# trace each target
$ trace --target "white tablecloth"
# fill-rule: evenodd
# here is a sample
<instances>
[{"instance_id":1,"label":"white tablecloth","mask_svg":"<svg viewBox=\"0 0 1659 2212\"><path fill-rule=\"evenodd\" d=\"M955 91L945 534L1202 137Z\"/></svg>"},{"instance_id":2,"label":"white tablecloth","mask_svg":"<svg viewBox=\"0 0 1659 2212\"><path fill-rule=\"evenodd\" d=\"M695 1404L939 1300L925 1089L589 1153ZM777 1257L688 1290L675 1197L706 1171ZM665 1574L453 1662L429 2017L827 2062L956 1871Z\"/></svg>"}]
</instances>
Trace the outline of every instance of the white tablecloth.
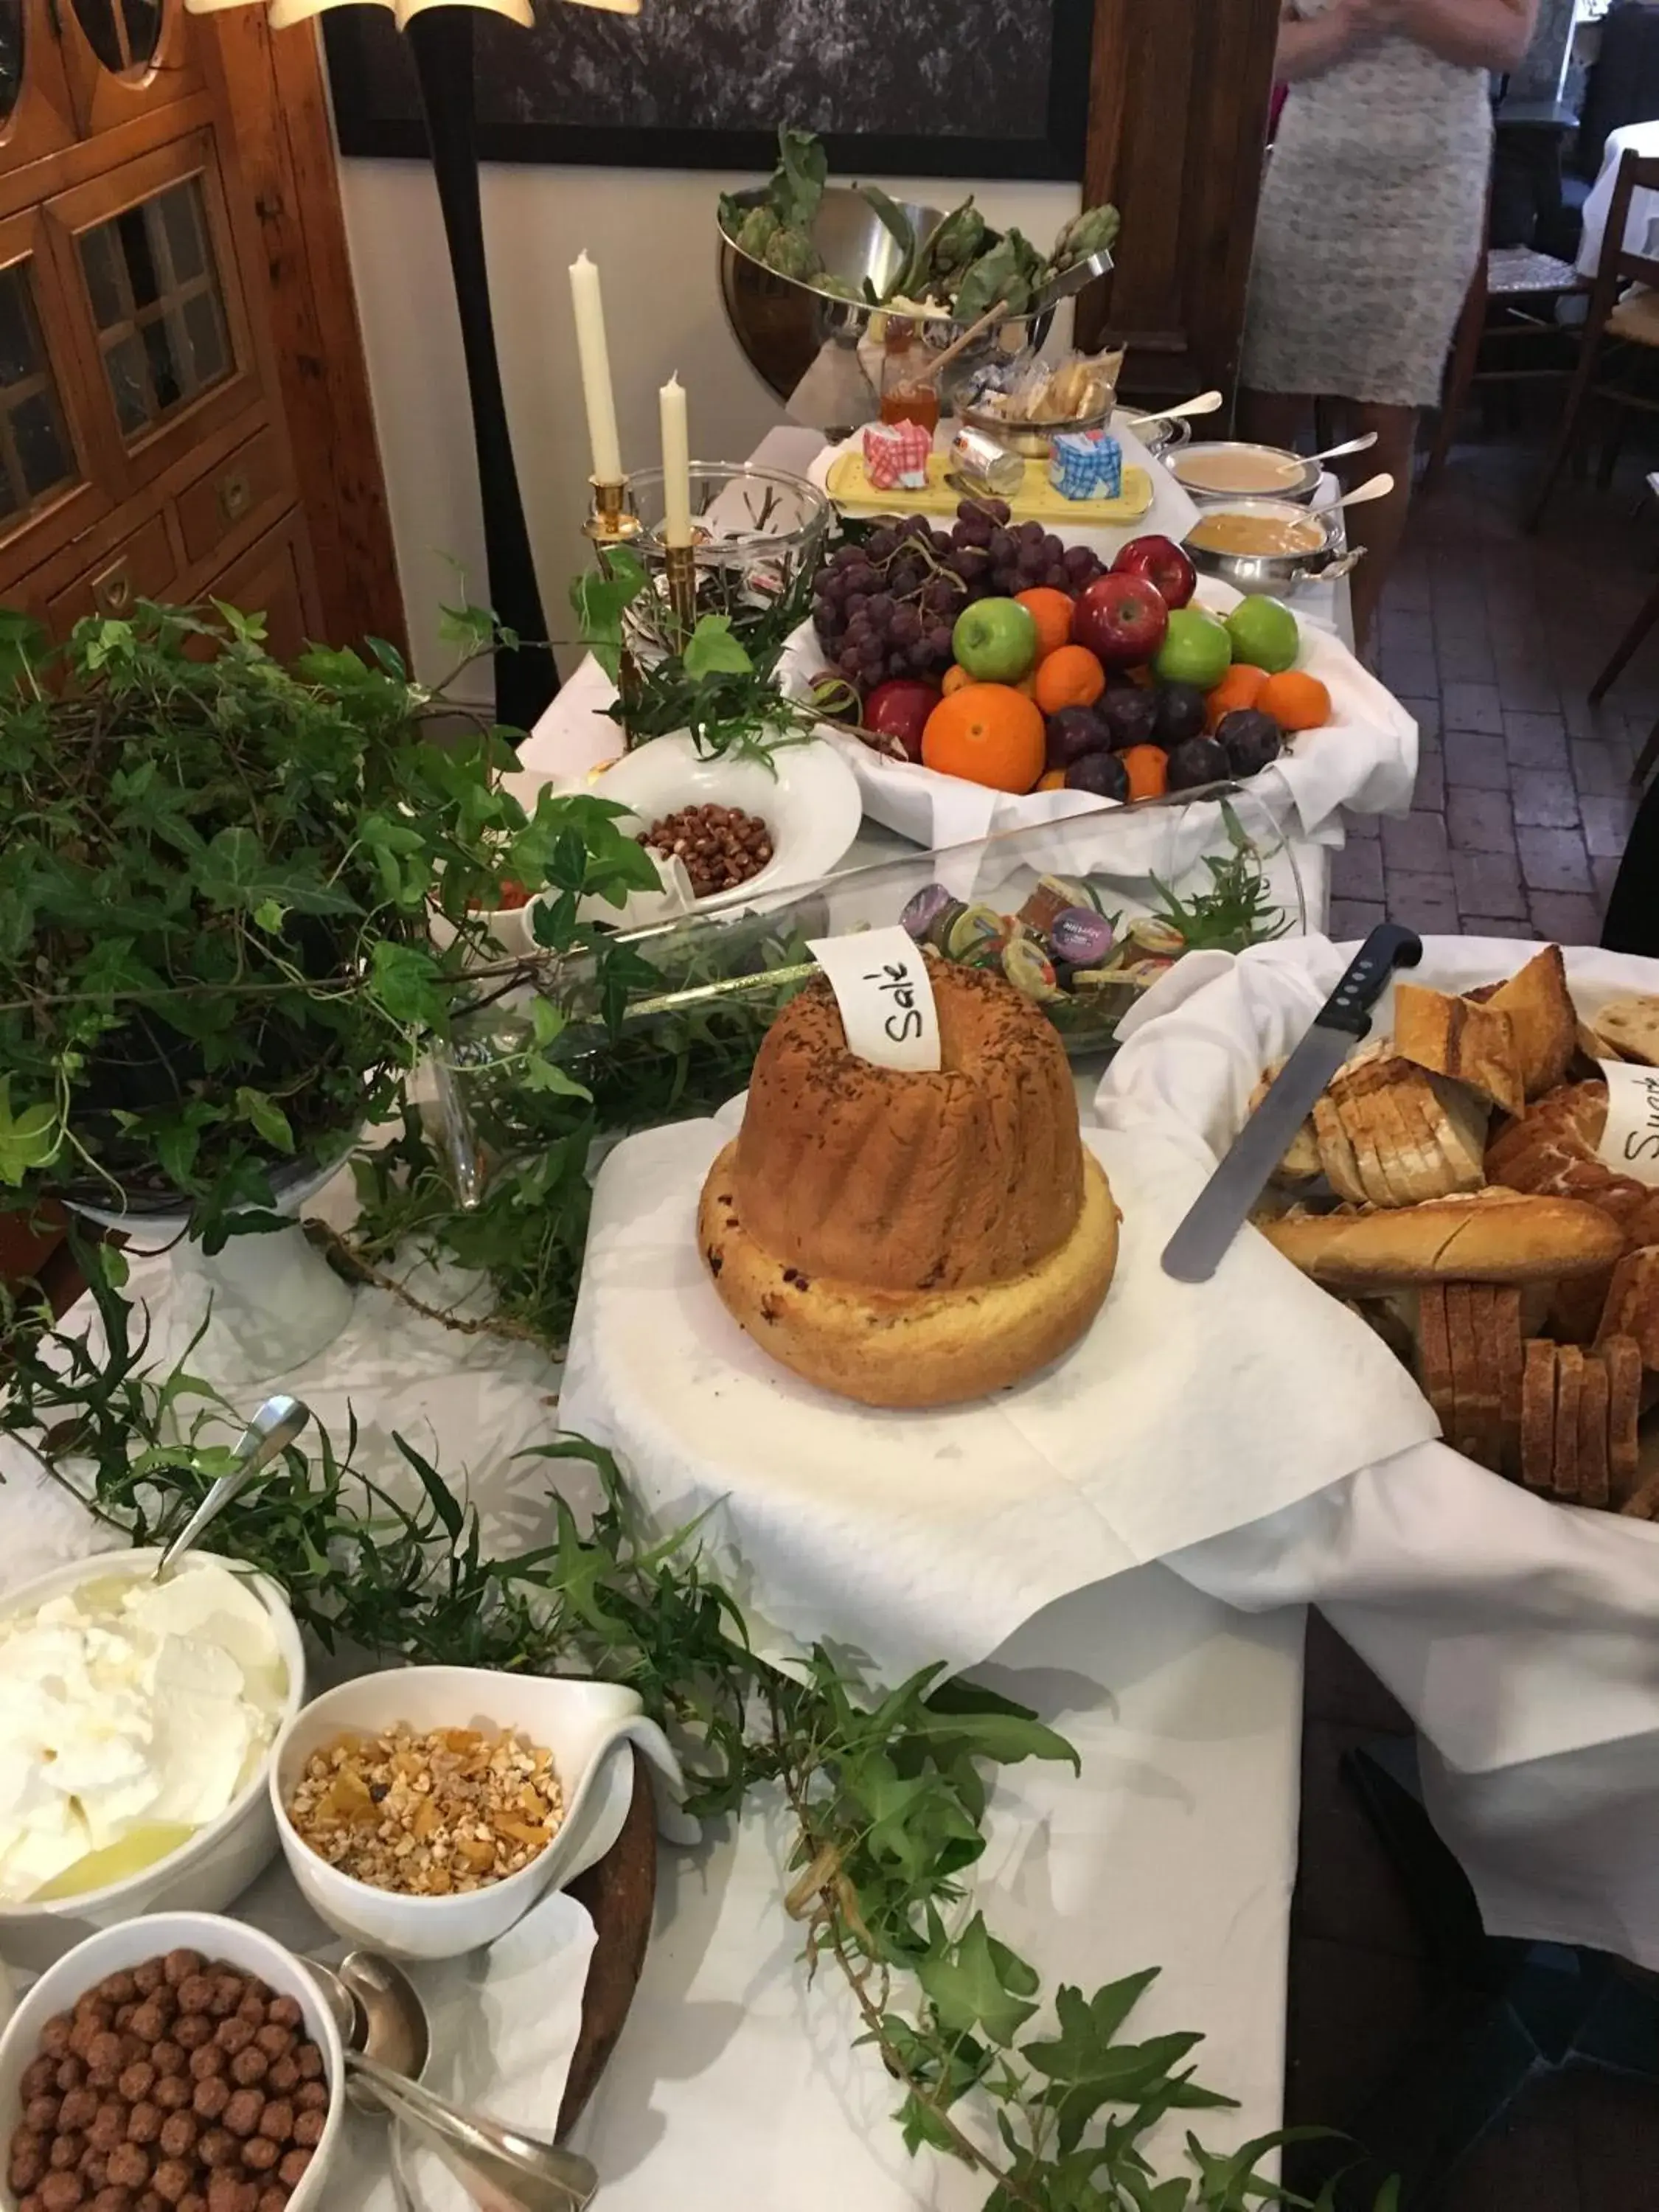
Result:
<instances>
[{"instance_id":1,"label":"white tablecloth","mask_svg":"<svg viewBox=\"0 0 1659 2212\"><path fill-rule=\"evenodd\" d=\"M1620 167L1627 151L1648 159L1659 155L1659 120L1624 126L1609 133L1604 153L1603 164L1584 207L1583 228L1576 266L1582 276L1592 279L1597 273ZM1659 193L1638 190L1632 198L1624 243L1627 250L1644 255L1659 252Z\"/></svg>"},{"instance_id":2,"label":"white tablecloth","mask_svg":"<svg viewBox=\"0 0 1659 2212\"><path fill-rule=\"evenodd\" d=\"M1286 1934L1295 1863L1301 1688L1299 1609L1249 1620L1150 1565L1046 1609L996 1652L981 1674L1066 1732L1082 1751L1085 1770L1014 1767L994 1797L993 1839L977 1891L994 1924L1055 1979L1097 1983L1152 1965L1165 1971L1130 2022L1136 2033L1201 2029L1200 2078L1240 2100L1238 2112L1174 2115L1160 2138L1172 2172L1188 2120L1208 2145L1227 2148L1277 2125L1281 2110ZM619 2212L680 2200L812 2212L978 2207L986 2190L932 2157L908 2162L890 2117L893 2086L872 2055L849 2048L855 2031L826 1971L810 1990L799 1956L801 1930L781 1913L783 1826L775 1805L759 1798L691 1852L664 1847L656 1933L629 2024L581 2136ZM390 1439L395 1429L469 1488L493 1544L518 1550L549 1540L548 1466L512 1456L551 1433L558 1376L531 1347L457 1335L370 1289L358 1291L346 1334L282 1382L338 1434L356 1409L362 1468L405 1495L411 1481ZM14 1450L0 1460L0 1592L99 1541L78 1508ZM167 1261L137 1261L129 1293L152 1309L158 1354L183 1351ZM349 1212L349 1185L342 1177L315 1209L338 1221ZM91 1316L84 1303L64 1325L82 1329ZM474 2052L466 2087L483 2094Z\"/></svg>"},{"instance_id":3,"label":"white tablecloth","mask_svg":"<svg viewBox=\"0 0 1659 2212\"><path fill-rule=\"evenodd\" d=\"M1421 1729L1425 1795L1432 1817L1472 1879L1491 1932L1592 1944L1659 1967L1659 1528L1541 1500L1433 1442L1394 1455L1282 1513L1171 1557L1166 1564L1204 1589L1245 1609L1316 1602L1411 1712ZM1213 979L1123 1045L1097 1095L1102 1121L1127 1131L1150 1122L1212 1158L1231 1138L1259 1071L1306 1028L1352 954L1316 939L1255 949L1235 963L1220 955ZM1429 940L1419 980L1456 990L1513 970L1534 949L1510 941ZM1582 1006L1659 985L1659 964L1585 949L1567 951L1568 975ZM1387 1000L1375 1026L1388 1034Z\"/></svg>"}]
</instances>

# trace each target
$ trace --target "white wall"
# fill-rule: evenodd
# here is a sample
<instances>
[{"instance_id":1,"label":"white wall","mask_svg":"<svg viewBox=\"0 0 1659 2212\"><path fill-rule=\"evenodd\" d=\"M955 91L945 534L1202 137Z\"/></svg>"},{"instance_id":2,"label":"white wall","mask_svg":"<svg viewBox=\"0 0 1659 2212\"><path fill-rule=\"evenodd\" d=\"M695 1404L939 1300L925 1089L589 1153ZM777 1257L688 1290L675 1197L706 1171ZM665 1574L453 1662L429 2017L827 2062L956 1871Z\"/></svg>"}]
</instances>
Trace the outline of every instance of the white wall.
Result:
<instances>
[{"instance_id":1,"label":"white wall","mask_svg":"<svg viewBox=\"0 0 1659 2212\"><path fill-rule=\"evenodd\" d=\"M656 391L677 370L689 390L694 457L744 459L783 410L744 359L727 325L716 279L716 194L757 180L706 172L491 166L483 172L483 205L498 343L516 455L546 614L556 641L569 638L568 578L587 550L579 530L586 506L589 460L571 318L567 267L584 248L600 264L624 460L642 467L657 459ZM473 598L485 596L482 534L459 336L434 188L425 164L350 160L340 163L344 207L406 612L419 675L433 681L447 666L436 634L436 607L459 594L452 560L464 563ZM1077 186L1060 184L968 184L883 179L897 198L951 206L971 188L994 224L1017 223L1044 247L1079 204Z\"/></svg>"}]
</instances>

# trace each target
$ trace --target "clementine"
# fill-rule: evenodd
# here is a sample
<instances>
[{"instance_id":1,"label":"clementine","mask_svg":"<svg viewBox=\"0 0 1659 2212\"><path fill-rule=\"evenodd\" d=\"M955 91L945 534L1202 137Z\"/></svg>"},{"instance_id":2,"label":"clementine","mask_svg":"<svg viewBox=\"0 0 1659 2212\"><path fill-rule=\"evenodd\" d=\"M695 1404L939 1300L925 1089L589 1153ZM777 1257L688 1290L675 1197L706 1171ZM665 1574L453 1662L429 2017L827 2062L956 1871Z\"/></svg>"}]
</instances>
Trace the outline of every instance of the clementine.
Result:
<instances>
[{"instance_id":1,"label":"clementine","mask_svg":"<svg viewBox=\"0 0 1659 2212\"><path fill-rule=\"evenodd\" d=\"M941 690L943 696L949 697L974 681L966 670L958 664L953 663L942 679Z\"/></svg>"},{"instance_id":2,"label":"clementine","mask_svg":"<svg viewBox=\"0 0 1659 2212\"><path fill-rule=\"evenodd\" d=\"M1333 700L1324 683L1302 672L1292 671L1269 677L1255 701L1259 710L1271 717L1287 733L1318 729L1331 720Z\"/></svg>"},{"instance_id":3,"label":"clementine","mask_svg":"<svg viewBox=\"0 0 1659 2212\"><path fill-rule=\"evenodd\" d=\"M1066 644L1059 647L1039 664L1036 675L1035 698L1046 714L1072 707L1085 708L1093 705L1104 693L1106 680L1104 669L1094 653L1080 645Z\"/></svg>"},{"instance_id":4,"label":"clementine","mask_svg":"<svg viewBox=\"0 0 1659 2212\"><path fill-rule=\"evenodd\" d=\"M1038 665L1070 641L1075 604L1070 594L1056 587L1045 586L1029 588L1016 594L1016 601L1030 613L1038 630Z\"/></svg>"},{"instance_id":5,"label":"clementine","mask_svg":"<svg viewBox=\"0 0 1659 2212\"><path fill-rule=\"evenodd\" d=\"M1045 772L1039 780L1036 788L1040 791L1048 791L1066 788L1066 777L1064 770L1055 769Z\"/></svg>"},{"instance_id":6,"label":"clementine","mask_svg":"<svg viewBox=\"0 0 1659 2212\"><path fill-rule=\"evenodd\" d=\"M1163 748L1154 744L1142 744L1126 749L1117 756L1122 763L1128 778L1128 795L1131 800L1162 796L1167 788L1168 757Z\"/></svg>"},{"instance_id":7,"label":"clementine","mask_svg":"<svg viewBox=\"0 0 1659 2212\"><path fill-rule=\"evenodd\" d=\"M1019 795L1030 792L1043 770L1045 754L1044 717L1036 704L1010 685L975 683L958 690L934 708L922 732L922 761L929 769L988 787Z\"/></svg>"},{"instance_id":8,"label":"clementine","mask_svg":"<svg viewBox=\"0 0 1659 2212\"><path fill-rule=\"evenodd\" d=\"M1215 688L1206 696L1206 729L1212 734L1223 719L1231 712L1257 707L1261 690L1269 679L1267 670L1243 663L1233 665Z\"/></svg>"}]
</instances>

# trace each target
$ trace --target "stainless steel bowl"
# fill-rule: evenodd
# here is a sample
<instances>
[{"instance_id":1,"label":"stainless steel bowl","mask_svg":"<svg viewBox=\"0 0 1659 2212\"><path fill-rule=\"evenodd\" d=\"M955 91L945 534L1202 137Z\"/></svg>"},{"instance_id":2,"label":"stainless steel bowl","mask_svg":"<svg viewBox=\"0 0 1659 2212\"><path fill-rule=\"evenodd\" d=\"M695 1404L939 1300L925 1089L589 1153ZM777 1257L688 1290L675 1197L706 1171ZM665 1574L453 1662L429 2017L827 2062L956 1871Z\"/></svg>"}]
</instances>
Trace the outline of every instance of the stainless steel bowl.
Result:
<instances>
[{"instance_id":1,"label":"stainless steel bowl","mask_svg":"<svg viewBox=\"0 0 1659 2212\"><path fill-rule=\"evenodd\" d=\"M1026 459L1047 460L1055 435L1097 429L1108 425L1115 404L1115 392L1109 391L1105 404L1076 418L1051 422L1022 421L999 415L968 398L985 366L982 355L970 362L961 359L947 366L939 380L941 402L946 412Z\"/></svg>"},{"instance_id":2,"label":"stainless steel bowl","mask_svg":"<svg viewBox=\"0 0 1659 2212\"><path fill-rule=\"evenodd\" d=\"M1206 510L1195 529L1218 514L1231 514L1318 526L1322 541L1318 548L1296 554L1245 554L1218 551L1195 543L1189 533L1184 547L1200 573L1221 579L1243 593L1288 596L1310 583L1334 581L1350 573L1364 554L1364 547L1347 548L1340 510L1310 513L1304 505L1287 501L1236 499L1217 502Z\"/></svg>"},{"instance_id":3,"label":"stainless steel bowl","mask_svg":"<svg viewBox=\"0 0 1659 2212\"><path fill-rule=\"evenodd\" d=\"M1176 479L1200 506L1233 505L1242 499L1267 498L1305 505L1312 502L1322 477L1322 466L1287 450L1237 441L1194 441L1169 465ZM1188 472L1201 473L1206 461L1222 463L1230 459L1274 462L1296 471L1282 486L1258 492L1206 487Z\"/></svg>"},{"instance_id":4,"label":"stainless steel bowl","mask_svg":"<svg viewBox=\"0 0 1659 2212\"><path fill-rule=\"evenodd\" d=\"M775 271L739 249L722 230L717 230L720 290L730 325L752 367L798 422L843 435L878 416L878 398L858 349L874 316L889 312L868 301L866 283L878 295L896 279L901 264L898 245L870 204L851 187L826 187L810 234L825 267L855 295L848 299ZM927 342L942 349L963 330L946 309L928 314L921 324ZM902 209L917 237L926 237L941 220L942 210L907 203ZM1053 312L1038 319L1022 318L1012 326L1019 348L1042 341ZM745 210L765 201L769 188L763 185L731 196Z\"/></svg>"}]
</instances>

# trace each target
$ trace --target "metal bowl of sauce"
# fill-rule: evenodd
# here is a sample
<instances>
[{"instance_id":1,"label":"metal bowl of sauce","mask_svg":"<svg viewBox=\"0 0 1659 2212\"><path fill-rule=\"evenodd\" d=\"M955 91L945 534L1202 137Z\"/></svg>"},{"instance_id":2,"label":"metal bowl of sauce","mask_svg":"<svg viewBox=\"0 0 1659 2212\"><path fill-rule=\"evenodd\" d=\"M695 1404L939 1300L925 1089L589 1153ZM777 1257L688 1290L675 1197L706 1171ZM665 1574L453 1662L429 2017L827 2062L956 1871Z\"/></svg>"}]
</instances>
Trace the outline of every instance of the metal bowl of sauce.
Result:
<instances>
[{"instance_id":1,"label":"metal bowl of sauce","mask_svg":"<svg viewBox=\"0 0 1659 2212\"><path fill-rule=\"evenodd\" d=\"M1309 581L1334 581L1351 572L1363 556L1364 548L1345 549L1341 512L1314 512L1290 500L1237 499L1205 509L1184 541L1186 550L1201 573L1224 580L1242 592L1288 594Z\"/></svg>"},{"instance_id":2,"label":"metal bowl of sauce","mask_svg":"<svg viewBox=\"0 0 1659 2212\"><path fill-rule=\"evenodd\" d=\"M1322 478L1322 466L1287 450L1240 441L1194 441L1169 458L1165 465L1200 506L1244 499L1270 499L1306 504L1312 501Z\"/></svg>"}]
</instances>

